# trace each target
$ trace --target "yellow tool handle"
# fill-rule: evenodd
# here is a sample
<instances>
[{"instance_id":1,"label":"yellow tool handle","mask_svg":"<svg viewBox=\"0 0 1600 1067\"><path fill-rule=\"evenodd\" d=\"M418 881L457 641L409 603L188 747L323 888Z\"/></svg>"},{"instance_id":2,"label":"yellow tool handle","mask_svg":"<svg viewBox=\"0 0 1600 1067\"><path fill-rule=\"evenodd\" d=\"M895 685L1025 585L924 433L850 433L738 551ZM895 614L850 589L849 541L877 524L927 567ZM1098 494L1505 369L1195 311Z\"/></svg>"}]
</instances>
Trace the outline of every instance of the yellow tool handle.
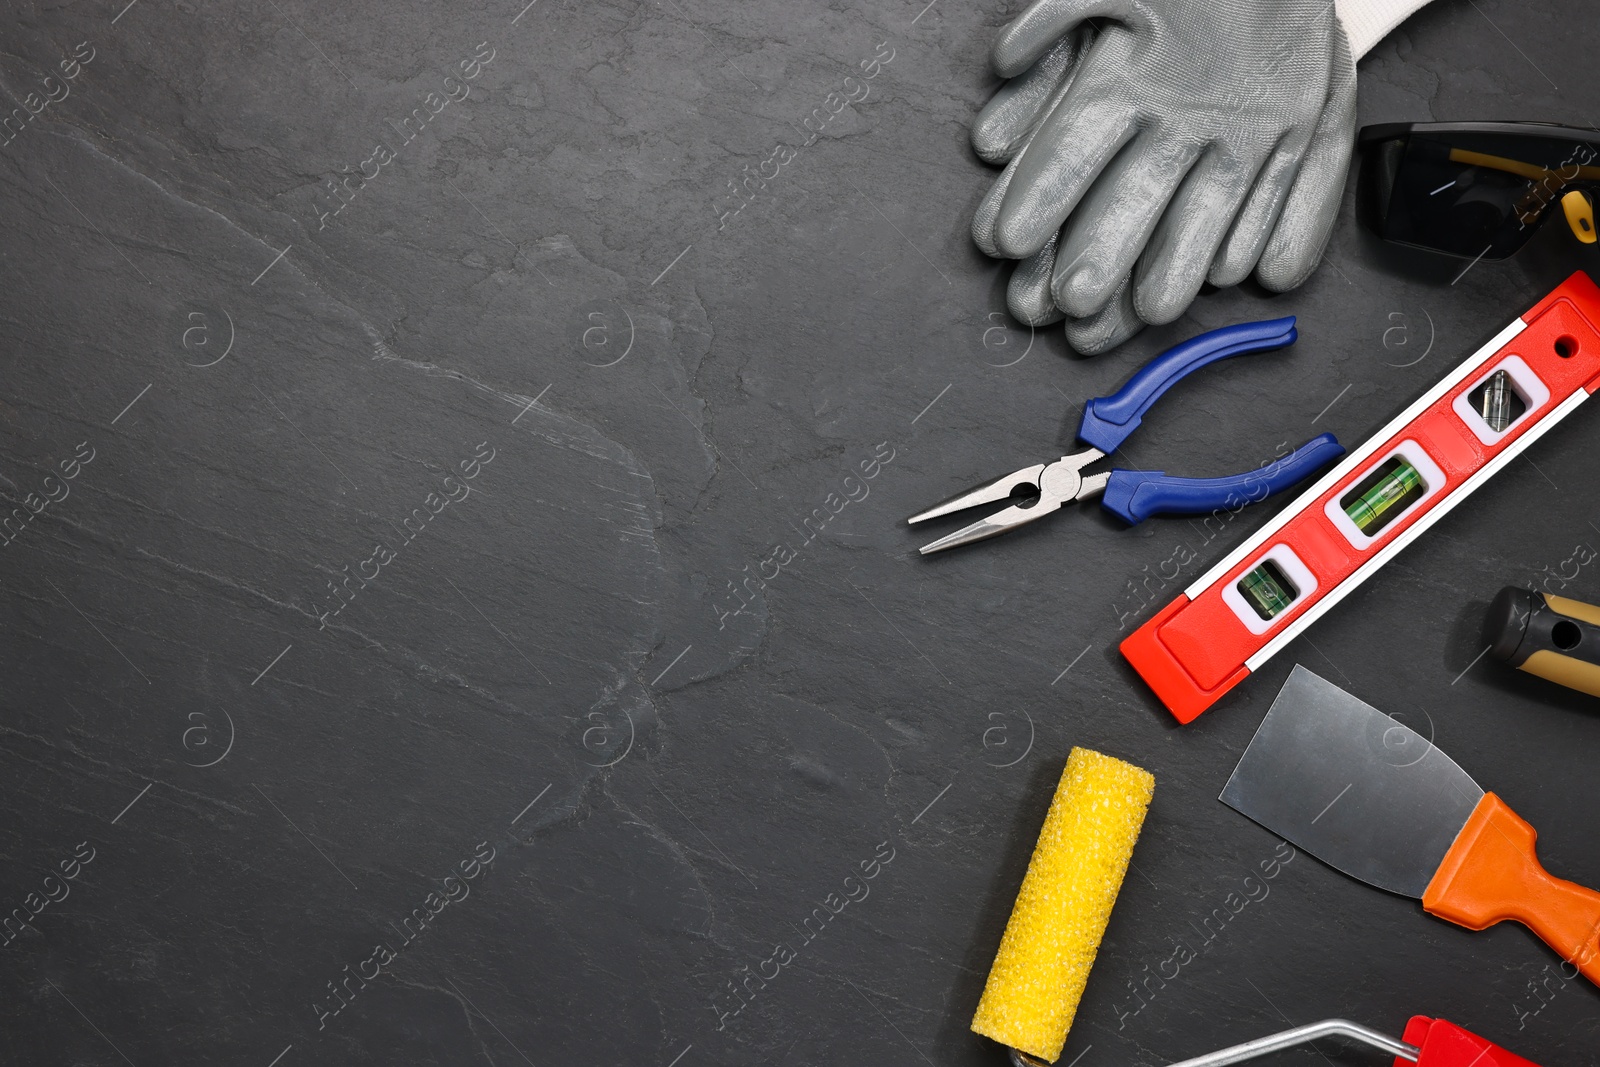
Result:
<instances>
[{"instance_id":1,"label":"yellow tool handle","mask_svg":"<svg viewBox=\"0 0 1600 1067\"><path fill-rule=\"evenodd\" d=\"M1594 696L1600 696L1600 606L1510 586L1499 592L1489 612L1487 634L1493 656L1523 671Z\"/></svg>"}]
</instances>

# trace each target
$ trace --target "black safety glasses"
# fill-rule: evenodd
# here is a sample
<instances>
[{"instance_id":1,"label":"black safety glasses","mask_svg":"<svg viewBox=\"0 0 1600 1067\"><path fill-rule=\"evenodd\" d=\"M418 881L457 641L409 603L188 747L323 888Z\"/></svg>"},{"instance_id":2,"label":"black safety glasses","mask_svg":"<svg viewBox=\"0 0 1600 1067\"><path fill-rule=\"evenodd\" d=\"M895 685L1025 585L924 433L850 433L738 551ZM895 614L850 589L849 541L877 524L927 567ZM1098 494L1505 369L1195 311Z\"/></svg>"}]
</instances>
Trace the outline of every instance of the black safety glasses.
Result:
<instances>
[{"instance_id":1,"label":"black safety glasses","mask_svg":"<svg viewBox=\"0 0 1600 1067\"><path fill-rule=\"evenodd\" d=\"M1362 129L1361 215L1368 226L1384 239L1466 258L1503 259L1515 254L1551 214L1563 214L1576 237L1585 244L1597 241L1592 199L1600 188L1600 131L1534 122L1376 124Z\"/></svg>"}]
</instances>

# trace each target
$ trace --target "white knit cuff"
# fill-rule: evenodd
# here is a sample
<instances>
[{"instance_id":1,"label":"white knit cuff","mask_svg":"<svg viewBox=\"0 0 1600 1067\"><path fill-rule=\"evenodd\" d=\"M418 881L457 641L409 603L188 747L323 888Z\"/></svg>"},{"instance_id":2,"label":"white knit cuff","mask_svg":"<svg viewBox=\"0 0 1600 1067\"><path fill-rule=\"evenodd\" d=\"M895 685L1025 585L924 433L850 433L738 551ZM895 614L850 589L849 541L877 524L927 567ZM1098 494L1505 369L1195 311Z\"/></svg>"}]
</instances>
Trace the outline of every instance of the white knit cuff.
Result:
<instances>
[{"instance_id":1,"label":"white knit cuff","mask_svg":"<svg viewBox=\"0 0 1600 1067\"><path fill-rule=\"evenodd\" d=\"M1414 12L1426 4L1428 0L1336 0L1335 7L1347 35L1353 59L1359 60L1390 32Z\"/></svg>"}]
</instances>

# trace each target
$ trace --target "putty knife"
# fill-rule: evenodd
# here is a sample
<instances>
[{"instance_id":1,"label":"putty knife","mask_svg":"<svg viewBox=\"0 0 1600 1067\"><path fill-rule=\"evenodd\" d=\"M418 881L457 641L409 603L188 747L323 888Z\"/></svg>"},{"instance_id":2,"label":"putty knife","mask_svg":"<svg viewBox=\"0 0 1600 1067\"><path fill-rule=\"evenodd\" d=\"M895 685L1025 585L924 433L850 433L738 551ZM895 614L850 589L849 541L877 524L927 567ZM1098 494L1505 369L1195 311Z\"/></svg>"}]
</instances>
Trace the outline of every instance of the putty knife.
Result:
<instances>
[{"instance_id":1,"label":"putty knife","mask_svg":"<svg viewBox=\"0 0 1600 1067\"><path fill-rule=\"evenodd\" d=\"M1344 873L1385 890L1419 899L1428 913L1477 931L1507 919L1522 922L1593 983L1600 984L1600 893L1549 875L1535 856L1536 831L1493 793L1488 793L1429 740L1297 664L1218 799Z\"/></svg>"}]
</instances>

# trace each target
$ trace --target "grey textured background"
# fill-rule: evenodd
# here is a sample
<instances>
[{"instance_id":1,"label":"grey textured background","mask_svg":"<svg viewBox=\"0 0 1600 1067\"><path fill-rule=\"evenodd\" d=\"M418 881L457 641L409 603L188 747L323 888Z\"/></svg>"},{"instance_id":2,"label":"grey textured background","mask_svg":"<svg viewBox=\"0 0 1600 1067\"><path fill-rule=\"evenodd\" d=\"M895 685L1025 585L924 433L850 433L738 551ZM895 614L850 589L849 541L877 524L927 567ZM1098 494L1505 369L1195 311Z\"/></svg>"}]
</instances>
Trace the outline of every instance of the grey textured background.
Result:
<instances>
[{"instance_id":1,"label":"grey textured background","mask_svg":"<svg viewBox=\"0 0 1600 1067\"><path fill-rule=\"evenodd\" d=\"M2 950L0 1059L15 1064L1000 1064L1000 1050L965 1030L1066 750L1080 743L1135 761L1157 774L1157 796L1062 1062L1160 1064L1303 1021L1342 1014L1397 1033L1411 1012L1448 1016L1548 1065L1594 1062L1600 999L1520 927L1471 934L1299 856L1207 943L1199 926L1277 846L1274 838L1212 799L1296 660L1414 723L1536 825L1551 870L1597 885L1594 702L1475 659L1482 605L1505 582L1600 600L1600 572L1562 564L1600 540L1593 474L1600 415L1583 409L1194 726L1177 729L1114 650L1140 611L1129 586L1187 543L1196 575L1278 506L1245 512L1209 544L1191 523L1159 519L1130 532L1091 508L969 550L925 561L902 517L980 478L1061 453L1082 404L1174 340L1236 320L1299 314L1296 348L1208 370L1158 406L1129 448L1135 462L1200 475L1245 469L1326 428L1353 445L1574 268L1600 262L1552 225L1514 262L1473 267L1380 249L1344 212L1324 266L1303 290L1275 298L1248 289L1203 295L1185 318L1092 362L1005 320L1004 269L972 248L965 227L992 174L965 146L969 119L993 89L985 50L1017 3L603 1L597 3L197 4L9 4L0 67L9 110L83 40L94 48L69 90L1 148L0 486L13 508L84 441L96 457L0 554L4 590L0 885L9 912L85 841L95 858ZM1511 118L1587 122L1599 82L1593 9L1578 0L1437 0L1361 64L1361 120ZM315 207L325 180L347 176L483 42L491 61L323 229ZM892 849L893 860L811 941L801 922L864 861ZM797 955L719 1030L718 1003L781 942ZM873 56L892 56L808 147L800 125ZM1128 986L1174 953L1175 938L1198 955L1140 1008ZM381 941L397 955L335 1015L329 984L363 967ZM395 555L337 616L327 582L364 569L379 542ZM784 144L796 151L738 215L732 187ZM432 893L465 892L409 944L397 928ZM1331 1044L1284 1061L1377 1062ZM459 468L484 441L495 457L466 481ZM433 516L409 542L399 526L416 509Z\"/></svg>"}]
</instances>

